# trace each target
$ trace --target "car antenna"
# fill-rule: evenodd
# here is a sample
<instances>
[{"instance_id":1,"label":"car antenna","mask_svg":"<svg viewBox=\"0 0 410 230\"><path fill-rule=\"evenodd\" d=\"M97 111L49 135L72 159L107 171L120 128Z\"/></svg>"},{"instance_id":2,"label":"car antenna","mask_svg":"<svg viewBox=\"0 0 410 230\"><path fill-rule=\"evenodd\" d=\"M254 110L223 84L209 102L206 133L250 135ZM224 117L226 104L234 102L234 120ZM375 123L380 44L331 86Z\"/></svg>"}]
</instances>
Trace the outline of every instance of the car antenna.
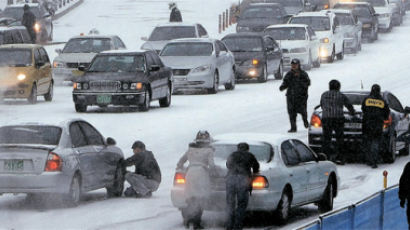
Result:
<instances>
[{"instance_id":1,"label":"car antenna","mask_svg":"<svg viewBox=\"0 0 410 230\"><path fill-rule=\"evenodd\" d=\"M363 90L364 89L363 82L361 79L361 89Z\"/></svg>"}]
</instances>

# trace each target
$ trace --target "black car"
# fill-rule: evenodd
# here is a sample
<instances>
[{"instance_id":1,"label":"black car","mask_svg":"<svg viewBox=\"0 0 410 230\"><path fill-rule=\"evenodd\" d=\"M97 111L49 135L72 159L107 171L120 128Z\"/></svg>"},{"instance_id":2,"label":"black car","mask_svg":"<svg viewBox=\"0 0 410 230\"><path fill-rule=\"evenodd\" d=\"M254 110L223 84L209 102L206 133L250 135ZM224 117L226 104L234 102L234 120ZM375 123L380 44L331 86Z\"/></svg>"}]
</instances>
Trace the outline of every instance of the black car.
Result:
<instances>
[{"instance_id":1,"label":"black car","mask_svg":"<svg viewBox=\"0 0 410 230\"><path fill-rule=\"evenodd\" d=\"M352 10L354 16L359 18L358 19L362 24L362 38L365 39L369 39L370 41L374 41L378 39L378 20L377 15L372 5L366 2L343 2L335 4L334 8L337 9L345 9Z\"/></svg>"},{"instance_id":2,"label":"black car","mask_svg":"<svg viewBox=\"0 0 410 230\"><path fill-rule=\"evenodd\" d=\"M281 4L273 3L253 3L255 4L250 4L245 8L241 12L237 19L237 23L236 32L262 32L266 27L270 25L281 24L286 23L290 16L291 15L287 15L286 11Z\"/></svg>"},{"instance_id":3,"label":"black car","mask_svg":"<svg viewBox=\"0 0 410 230\"><path fill-rule=\"evenodd\" d=\"M318 11L330 9L330 0L306 0L306 5L309 6L310 10L313 11Z\"/></svg>"},{"instance_id":4,"label":"black car","mask_svg":"<svg viewBox=\"0 0 410 230\"><path fill-rule=\"evenodd\" d=\"M255 33L238 33L236 34L230 34L224 37L222 40L234 55L235 61L235 68L236 80L257 80L260 82L266 82L269 74L274 74L276 79L282 79L283 75L283 67L282 52L278 44L271 36Z\"/></svg>"},{"instance_id":5,"label":"black car","mask_svg":"<svg viewBox=\"0 0 410 230\"><path fill-rule=\"evenodd\" d=\"M252 0L251 3L278 3L282 5L287 13L288 14L296 14L300 12L305 10L305 5L304 0Z\"/></svg>"},{"instance_id":6,"label":"black car","mask_svg":"<svg viewBox=\"0 0 410 230\"><path fill-rule=\"evenodd\" d=\"M399 100L390 92L383 92L382 95L390 107L390 118L384 122L382 152L384 161L391 163L395 161L397 151L398 152L403 155L409 155L409 144L401 140L401 136L410 131L410 107L403 108L403 107ZM345 143L345 150L357 153L357 150L361 149L362 137L362 118L361 105L365 97L369 95L370 92L362 91L346 91L348 92L343 92L358 112L355 116L352 116L345 110L345 123L344 127ZM322 130L321 119L322 111L318 105L312 115L310 124L308 137L310 147L317 151L321 151L322 145ZM357 159L357 154L356 155L346 156L351 159Z\"/></svg>"},{"instance_id":7,"label":"black car","mask_svg":"<svg viewBox=\"0 0 410 230\"><path fill-rule=\"evenodd\" d=\"M149 111L151 100L159 100L160 107L169 107L171 103L172 85L173 78L172 71L169 67L164 66L157 53L153 51L143 51L139 52L127 51L107 51L99 54L94 57L89 67L86 69L82 65L78 69L85 74L74 82L73 99L75 106L76 112L85 112L90 105L96 105L103 107L110 105L138 106L141 111Z\"/></svg>"}]
</instances>

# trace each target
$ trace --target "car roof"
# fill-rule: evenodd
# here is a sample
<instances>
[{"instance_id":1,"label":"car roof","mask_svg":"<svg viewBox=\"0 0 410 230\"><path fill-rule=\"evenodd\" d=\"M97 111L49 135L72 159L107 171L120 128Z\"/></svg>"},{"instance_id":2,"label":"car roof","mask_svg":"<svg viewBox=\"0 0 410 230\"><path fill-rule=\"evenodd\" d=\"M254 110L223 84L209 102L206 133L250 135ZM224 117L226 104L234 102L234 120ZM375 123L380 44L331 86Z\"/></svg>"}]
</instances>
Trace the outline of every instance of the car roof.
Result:
<instances>
[{"instance_id":1,"label":"car roof","mask_svg":"<svg viewBox=\"0 0 410 230\"><path fill-rule=\"evenodd\" d=\"M328 10L321 10L324 11L336 13L351 14L352 14L352 11L347 9L332 9Z\"/></svg>"},{"instance_id":2,"label":"car roof","mask_svg":"<svg viewBox=\"0 0 410 230\"><path fill-rule=\"evenodd\" d=\"M34 8L39 6L41 4L37 3L17 3L19 4L7 5L6 8L23 8L25 4L29 5L30 8Z\"/></svg>"},{"instance_id":3,"label":"car roof","mask_svg":"<svg viewBox=\"0 0 410 230\"><path fill-rule=\"evenodd\" d=\"M225 36L224 38L239 37L255 37L262 38L267 35L258 33L246 32L242 32L244 33L232 33Z\"/></svg>"},{"instance_id":4,"label":"car roof","mask_svg":"<svg viewBox=\"0 0 410 230\"><path fill-rule=\"evenodd\" d=\"M24 121L20 121L16 122L16 121L7 122L3 125L0 126L13 126L17 125L28 126L28 125L33 126L53 126L66 127L71 123L77 121L86 121L80 118L76 118L74 119L68 119L61 121L40 122L35 122L29 121L31 122Z\"/></svg>"},{"instance_id":5,"label":"car roof","mask_svg":"<svg viewBox=\"0 0 410 230\"><path fill-rule=\"evenodd\" d=\"M104 39L113 39L113 38L118 36L114 35L99 35L94 34L90 35L81 35L75 36L69 39L72 40L70 39L86 38Z\"/></svg>"},{"instance_id":6,"label":"car roof","mask_svg":"<svg viewBox=\"0 0 410 230\"><path fill-rule=\"evenodd\" d=\"M337 4L342 5L367 5L367 6L371 5L370 3L366 2L339 2L334 5L339 5Z\"/></svg>"},{"instance_id":7,"label":"car roof","mask_svg":"<svg viewBox=\"0 0 410 230\"><path fill-rule=\"evenodd\" d=\"M104 51L98 54L98 55L111 54L120 54L127 55L140 54L152 51L150 50L131 50L123 49L121 50L112 50Z\"/></svg>"},{"instance_id":8,"label":"car roof","mask_svg":"<svg viewBox=\"0 0 410 230\"><path fill-rule=\"evenodd\" d=\"M252 7L261 7L266 6L264 7L273 6L278 7L282 5L278 3L252 3L250 4L244 9Z\"/></svg>"},{"instance_id":9,"label":"car roof","mask_svg":"<svg viewBox=\"0 0 410 230\"><path fill-rule=\"evenodd\" d=\"M199 23L195 23L181 22L170 22L166 23L162 23L157 25L156 27L165 27L176 26L180 27L181 26L186 27L190 27L195 26Z\"/></svg>"},{"instance_id":10,"label":"car roof","mask_svg":"<svg viewBox=\"0 0 410 230\"><path fill-rule=\"evenodd\" d=\"M39 48L43 47L43 46L36 44L4 44L6 45L2 45L1 44L0 49L5 48L9 48L24 49L28 49Z\"/></svg>"},{"instance_id":11,"label":"car roof","mask_svg":"<svg viewBox=\"0 0 410 230\"><path fill-rule=\"evenodd\" d=\"M290 28L290 27L305 28L309 26L305 24L278 24L276 25L271 25L266 28L266 29L271 28Z\"/></svg>"},{"instance_id":12,"label":"car roof","mask_svg":"<svg viewBox=\"0 0 410 230\"><path fill-rule=\"evenodd\" d=\"M273 146L279 146L284 140L291 139L298 139L293 136L281 134L261 133L226 133L228 134L217 135L213 137L215 141L224 142L251 142L249 143L256 142L265 142L270 144Z\"/></svg>"},{"instance_id":13,"label":"car roof","mask_svg":"<svg viewBox=\"0 0 410 230\"><path fill-rule=\"evenodd\" d=\"M329 17L328 12L318 11L320 12L301 12L293 16L294 17L310 17L323 16L327 17L328 15Z\"/></svg>"},{"instance_id":14,"label":"car roof","mask_svg":"<svg viewBox=\"0 0 410 230\"><path fill-rule=\"evenodd\" d=\"M194 42L192 43L199 42L207 42L212 43L216 41L218 39L206 38L180 38L182 39L177 39L171 40L172 43L179 42Z\"/></svg>"}]
</instances>

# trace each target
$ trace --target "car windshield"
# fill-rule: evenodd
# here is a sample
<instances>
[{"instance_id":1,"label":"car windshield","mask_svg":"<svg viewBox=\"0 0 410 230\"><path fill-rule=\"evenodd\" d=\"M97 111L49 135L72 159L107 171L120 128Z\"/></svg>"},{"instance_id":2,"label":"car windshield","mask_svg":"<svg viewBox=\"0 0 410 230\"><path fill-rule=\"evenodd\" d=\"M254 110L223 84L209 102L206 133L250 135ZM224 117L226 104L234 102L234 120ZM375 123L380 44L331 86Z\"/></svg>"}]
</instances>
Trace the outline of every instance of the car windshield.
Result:
<instances>
[{"instance_id":1,"label":"car windshield","mask_svg":"<svg viewBox=\"0 0 410 230\"><path fill-rule=\"evenodd\" d=\"M284 7L302 7L303 5L302 1L300 0L265 0L265 2L270 3L278 3L282 5Z\"/></svg>"},{"instance_id":2,"label":"car windshield","mask_svg":"<svg viewBox=\"0 0 410 230\"><path fill-rule=\"evenodd\" d=\"M354 20L350 14L336 13L336 17L341 25L353 25L355 24Z\"/></svg>"},{"instance_id":3,"label":"car windshield","mask_svg":"<svg viewBox=\"0 0 410 230\"><path fill-rule=\"evenodd\" d=\"M87 72L128 72L145 71L145 61L143 55L98 55L92 62Z\"/></svg>"},{"instance_id":4,"label":"car windshield","mask_svg":"<svg viewBox=\"0 0 410 230\"><path fill-rule=\"evenodd\" d=\"M250 148L249 152L250 152L255 156L259 163L260 162L268 162L271 160L272 156L272 149L270 145L262 143L257 143L259 144L249 144ZM223 160L227 160L230 155L234 152L237 151L237 144L219 143L214 143L213 146L215 150L214 155L215 158L218 158Z\"/></svg>"},{"instance_id":5,"label":"car windshield","mask_svg":"<svg viewBox=\"0 0 410 230\"><path fill-rule=\"evenodd\" d=\"M357 16L358 17L363 17L367 18L371 16L369 9L365 6L355 5L343 4L336 4L335 7L335 9L345 9L352 10L353 15Z\"/></svg>"},{"instance_id":6,"label":"car windshield","mask_svg":"<svg viewBox=\"0 0 410 230\"><path fill-rule=\"evenodd\" d=\"M77 38L73 39L70 39L65 46L62 52L65 53L99 53L103 51L110 50L111 48L111 44L110 39L106 38Z\"/></svg>"},{"instance_id":7,"label":"car windshield","mask_svg":"<svg viewBox=\"0 0 410 230\"><path fill-rule=\"evenodd\" d=\"M365 94L349 93L344 93L344 95L348 98L350 103L353 105L361 105L363 101L368 95L369 94Z\"/></svg>"},{"instance_id":8,"label":"car windshield","mask_svg":"<svg viewBox=\"0 0 410 230\"><path fill-rule=\"evenodd\" d=\"M364 0L362 1L370 3L373 7L377 7L386 6L386 1L384 0Z\"/></svg>"},{"instance_id":9,"label":"car windshield","mask_svg":"<svg viewBox=\"0 0 410 230\"><path fill-rule=\"evenodd\" d=\"M298 17L292 18L290 23L293 24L305 24L310 26L313 30L318 31L325 31L330 30L330 21L328 17L325 17L316 16L312 17Z\"/></svg>"},{"instance_id":10,"label":"car windshield","mask_svg":"<svg viewBox=\"0 0 410 230\"><path fill-rule=\"evenodd\" d=\"M244 10L240 17L242 18L246 18L250 19L255 18L276 18L277 16L281 16L281 11L279 7L269 7L263 6L265 7L251 7Z\"/></svg>"},{"instance_id":11,"label":"car windshield","mask_svg":"<svg viewBox=\"0 0 410 230\"><path fill-rule=\"evenodd\" d=\"M211 55L213 51L213 47L212 43L208 43L202 42L204 43L190 42L182 43L171 43L166 45L162 51L160 55L163 56L209 56Z\"/></svg>"},{"instance_id":12,"label":"car windshield","mask_svg":"<svg viewBox=\"0 0 410 230\"><path fill-rule=\"evenodd\" d=\"M41 126L20 125L16 126L6 126L0 127L0 144L31 144L52 145L58 145L61 135L62 131L60 127L52 126Z\"/></svg>"},{"instance_id":13,"label":"car windshield","mask_svg":"<svg viewBox=\"0 0 410 230\"><path fill-rule=\"evenodd\" d=\"M197 37L196 35L196 31L194 26L167 26L165 27L156 27L151 34L149 38L149 41L160 41L177 39L182 38L193 38Z\"/></svg>"},{"instance_id":14,"label":"car windshield","mask_svg":"<svg viewBox=\"0 0 410 230\"><path fill-rule=\"evenodd\" d=\"M21 67L28 66L32 65L32 51L27 49L0 49L0 66L6 66Z\"/></svg>"},{"instance_id":15,"label":"car windshield","mask_svg":"<svg viewBox=\"0 0 410 230\"><path fill-rule=\"evenodd\" d=\"M231 52L261 52L263 51L262 38L254 37L255 38L249 37L233 37L229 38L224 38L223 41Z\"/></svg>"},{"instance_id":16,"label":"car windshield","mask_svg":"<svg viewBox=\"0 0 410 230\"><path fill-rule=\"evenodd\" d=\"M306 38L306 32L305 28L301 27L297 28L298 27L285 27L283 28L269 28L265 30L265 33L271 36L276 40L305 40Z\"/></svg>"},{"instance_id":17,"label":"car windshield","mask_svg":"<svg viewBox=\"0 0 410 230\"><path fill-rule=\"evenodd\" d=\"M6 7L4 11L3 12L3 17L8 17L13 18L17 20L21 21L24 13L23 6L21 7ZM30 9L36 17L38 19L40 18L40 14L39 9L38 7L31 7Z\"/></svg>"}]
</instances>

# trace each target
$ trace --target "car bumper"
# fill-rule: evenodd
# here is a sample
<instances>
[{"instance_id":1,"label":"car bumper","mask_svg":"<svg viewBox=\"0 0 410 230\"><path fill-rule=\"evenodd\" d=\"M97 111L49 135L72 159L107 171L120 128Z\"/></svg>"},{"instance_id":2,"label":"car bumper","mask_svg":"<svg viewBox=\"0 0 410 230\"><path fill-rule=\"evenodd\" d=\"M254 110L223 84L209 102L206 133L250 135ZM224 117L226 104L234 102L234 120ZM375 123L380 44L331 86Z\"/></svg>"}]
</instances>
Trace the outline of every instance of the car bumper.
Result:
<instances>
[{"instance_id":1,"label":"car bumper","mask_svg":"<svg viewBox=\"0 0 410 230\"><path fill-rule=\"evenodd\" d=\"M72 178L60 172L45 172L39 175L29 174L0 174L0 194L7 193L68 193L71 180Z\"/></svg>"},{"instance_id":2,"label":"car bumper","mask_svg":"<svg viewBox=\"0 0 410 230\"><path fill-rule=\"evenodd\" d=\"M348 50L352 50L357 48L358 46L358 40L357 40L354 38L344 38L344 48Z\"/></svg>"},{"instance_id":3,"label":"car bumper","mask_svg":"<svg viewBox=\"0 0 410 230\"><path fill-rule=\"evenodd\" d=\"M144 103L145 101L145 93L143 92L131 93L96 93L80 92L76 92L74 93L73 94L73 100L75 104L88 105L140 105ZM97 98L99 97L97 96L111 96L111 98L110 102L99 102Z\"/></svg>"},{"instance_id":4,"label":"car bumper","mask_svg":"<svg viewBox=\"0 0 410 230\"><path fill-rule=\"evenodd\" d=\"M326 59L330 57L331 57L333 50L333 45L330 43L321 43L320 46L319 51L319 55L321 59Z\"/></svg>"},{"instance_id":5,"label":"car bumper","mask_svg":"<svg viewBox=\"0 0 410 230\"><path fill-rule=\"evenodd\" d=\"M379 23L378 26L379 29L388 29L390 27L391 21L391 17L379 17L378 20Z\"/></svg>"},{"instance_id":6,"label":"car bumper","mask_svg":"<svg viewBox=\"0 0 410 230\"><path fill-rule=\"evenodd\" d=\"M237 81L246 80L255 80L262 76L263 72L263 68L260 66L243 66L235 65L235 77Z\"/></svg>"},{"instance_id":7,"label":"car bumper","mask_svg":"<svg viewBox=\"0 0 410 230\"><path fill-rule=\"evenodd\" d=\"M174 75L174 81L173 85L174 91L193 90L195 90L208 89L213 87L213 76L214 78L213 72L209 71L206 71L208 72L189 74L184 76L178 75Z\"/></svg>"},{"instance_id":8,"label":"car bumper","mask_svg":"<svg viewBox=\"0 0 410 230\"><path fill-rule=\"evenodd\" d=\"M30 96L32 87L32 84L24 83L19 83L18 85L14 86L4 87L0 88L0 98L27 98Z\"/></svg>"}]
</instances>

